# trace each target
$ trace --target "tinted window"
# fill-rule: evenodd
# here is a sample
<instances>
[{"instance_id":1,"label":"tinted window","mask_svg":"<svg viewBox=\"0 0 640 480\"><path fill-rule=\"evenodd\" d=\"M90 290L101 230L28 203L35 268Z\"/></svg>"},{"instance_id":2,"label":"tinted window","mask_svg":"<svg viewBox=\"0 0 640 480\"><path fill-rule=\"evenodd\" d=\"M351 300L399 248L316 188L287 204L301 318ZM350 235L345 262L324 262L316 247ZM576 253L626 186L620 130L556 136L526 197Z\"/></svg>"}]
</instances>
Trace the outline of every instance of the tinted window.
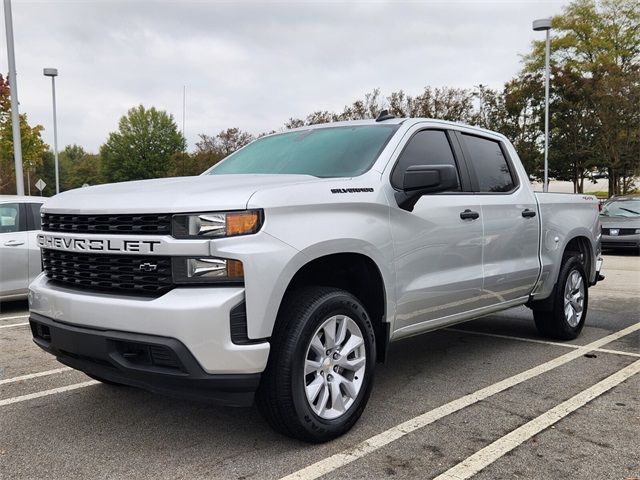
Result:
<instances>
[{"instance_id":1,"label":"tinted window","mask_svg":"<svg viewBox=\"0 0 640 480\"><path fill-rule=\"evenodd\" d=\"M401 154L391 176L391 182L394 187L401 189L403 185L403 180L404 174L408 167L418 165L452 165L457 168L454 156L445 131L437 130L424 130L415 134L410 140ZM460 183L458 176L458 186ZM456 190L461 190L459 186Z\"/></svg>"},{"instance_id":2,"label":"tinted window","mask_svg":"<svg viewBox=\"0 0 640 480\"><path fill-rule=\"evenodd\" d=\"M42 204L38 203L31 203L27 204L28 210L27 208L28 220L28 230L41 230L41 218L40 211Z\"/></svg>"},{"instance_id":3,"label":"tinted window","mask_svg":"<svg viewBox=\"0 0 640 480\"><path fill-rule=\"evenodd\" d=\"M470 159L476 173L479 184L479 192L506 192L512 190L515 186L507 161L501 148L499 142L470 135L462 134L464 139Z\"/></svg>"},{"instance_id":4,"label":"tinted window","mask_svg":"<svg viewBox=\"0 0 640 480\"><path fill-rule=\"evenodd\" d=\"M226 174L302 174L320 177L348 177L360 175L370 168L388 141L397 129L397 125L367 125L363 126L319 128L292 132L269 136L259 139L233 154L206 173L211 175Z\"/></svg>"},{"instance_id":5,"label":"tinted window","mask_svg":"<svg viewBox=\"0 0 640 480\"><path fill-rule=\"evenodd\" d=\"M8 233L21 231L20 219L19 210L19 205L12 203L5 203L0 205L0 233Z\"/></svg>"}]
</instances>

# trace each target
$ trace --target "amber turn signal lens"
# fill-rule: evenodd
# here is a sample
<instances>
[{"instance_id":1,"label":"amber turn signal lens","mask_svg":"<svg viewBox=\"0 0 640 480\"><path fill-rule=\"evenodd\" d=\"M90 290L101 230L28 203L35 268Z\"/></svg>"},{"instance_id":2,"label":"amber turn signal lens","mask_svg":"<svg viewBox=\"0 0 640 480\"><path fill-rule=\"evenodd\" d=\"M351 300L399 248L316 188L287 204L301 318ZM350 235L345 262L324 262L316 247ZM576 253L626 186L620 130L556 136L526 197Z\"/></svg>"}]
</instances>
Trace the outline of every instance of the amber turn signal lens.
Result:
<instances>
[{"instance_id":1,"label":"amber turn signal lens","mask_svg":"<svg viewBox=\"0 0 640 480\"><path fill-rule=\"evenodd\" d=\"M227 277L231 279L236 279L244 277L244 273L243 266L242 262L237 260L227 260Z\"/></svg>"},{"instance_id":2,"label":"amber turn signal lens","mask_svg":"<svg viewBox=\"0 0 640 480\"><path fill-rule=\"evenodd\" d=\"M230 212L226 214L226 236L232 236L250 234L257 232L260 225L260 211L243 211L241 212Z\"/></svg>"}]
</instances>

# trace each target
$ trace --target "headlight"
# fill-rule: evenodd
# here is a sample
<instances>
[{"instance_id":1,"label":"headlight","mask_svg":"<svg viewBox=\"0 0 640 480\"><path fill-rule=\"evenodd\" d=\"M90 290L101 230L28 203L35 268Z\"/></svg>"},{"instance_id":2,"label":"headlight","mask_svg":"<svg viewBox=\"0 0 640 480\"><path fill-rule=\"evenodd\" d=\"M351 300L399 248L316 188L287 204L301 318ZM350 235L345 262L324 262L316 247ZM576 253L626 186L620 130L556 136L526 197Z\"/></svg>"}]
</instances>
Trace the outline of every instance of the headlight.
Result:
<instances>
[{"instance_id":1,"label":"headlight","mask_svg":"<svg viewBox=\"0 0 640 480\"><path fill-rule=\"evenodd\" d=\"M259 231L262 225L263 217L261 210L248 210L244 211L220 212L189 214L182 214L174 215L172 221L172 236L179 239L195 239L218 238L243 235L253 234Z\"/></svg>"},{"instance_id":2,"label":"headlight","mask_svg":"<svg viewBox=\"0 0 640 480\"><path fill-rule=\"evenodd\" d=\"M179 284L190 283L240 283L244 281L244 274L242 262L235 260L209 257L201 258L196 258L174 257L172 261L173 279L175 283Z\"/></svg>"}]
</instances>

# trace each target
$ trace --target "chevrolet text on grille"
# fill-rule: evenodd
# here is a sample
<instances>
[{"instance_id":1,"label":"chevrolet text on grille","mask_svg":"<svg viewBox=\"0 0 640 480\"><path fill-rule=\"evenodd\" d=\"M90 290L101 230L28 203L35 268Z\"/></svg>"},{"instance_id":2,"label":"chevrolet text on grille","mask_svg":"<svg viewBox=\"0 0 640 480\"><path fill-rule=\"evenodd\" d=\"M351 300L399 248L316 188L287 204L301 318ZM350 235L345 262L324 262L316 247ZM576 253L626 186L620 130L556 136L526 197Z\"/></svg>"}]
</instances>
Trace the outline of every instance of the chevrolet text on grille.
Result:
<instances>
[{"instance_id":1,"label":"chevrolet text on grille","mask_svg":"<svg viewBox=\"0 0 640 480\"><path fill-rule=\"evenodd\" d=\"M62 237L46 234L39 234L37 238L39 246L74 251L98 251L121 252L139 252L146 250L153 252L156 245L162 242L155 240L141 240L99 239L93 238L89 239Z\"/></svg>"}]
</instances>

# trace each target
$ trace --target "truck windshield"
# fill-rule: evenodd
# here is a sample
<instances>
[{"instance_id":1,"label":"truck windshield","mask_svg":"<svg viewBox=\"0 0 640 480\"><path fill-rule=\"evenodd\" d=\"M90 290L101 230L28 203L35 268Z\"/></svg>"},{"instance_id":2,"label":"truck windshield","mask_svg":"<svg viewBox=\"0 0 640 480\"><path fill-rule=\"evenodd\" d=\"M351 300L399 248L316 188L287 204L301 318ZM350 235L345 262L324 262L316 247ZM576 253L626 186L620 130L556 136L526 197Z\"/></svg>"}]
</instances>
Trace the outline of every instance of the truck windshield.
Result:
<instances>
[{"instance_id":1,"label":"truck windshield","mask_svg":"<svg viewBox=\"0 0 640 480\"><path fill-rule=\"evenodd\" d=\"M205 173L210 175L227 174L302 174L320 177L348 177L357 176L369 170L399 125L361 125L345 127L330 127L304 130L274 135L259 139L234 153Z\"/></svg>"}]
</instances>

